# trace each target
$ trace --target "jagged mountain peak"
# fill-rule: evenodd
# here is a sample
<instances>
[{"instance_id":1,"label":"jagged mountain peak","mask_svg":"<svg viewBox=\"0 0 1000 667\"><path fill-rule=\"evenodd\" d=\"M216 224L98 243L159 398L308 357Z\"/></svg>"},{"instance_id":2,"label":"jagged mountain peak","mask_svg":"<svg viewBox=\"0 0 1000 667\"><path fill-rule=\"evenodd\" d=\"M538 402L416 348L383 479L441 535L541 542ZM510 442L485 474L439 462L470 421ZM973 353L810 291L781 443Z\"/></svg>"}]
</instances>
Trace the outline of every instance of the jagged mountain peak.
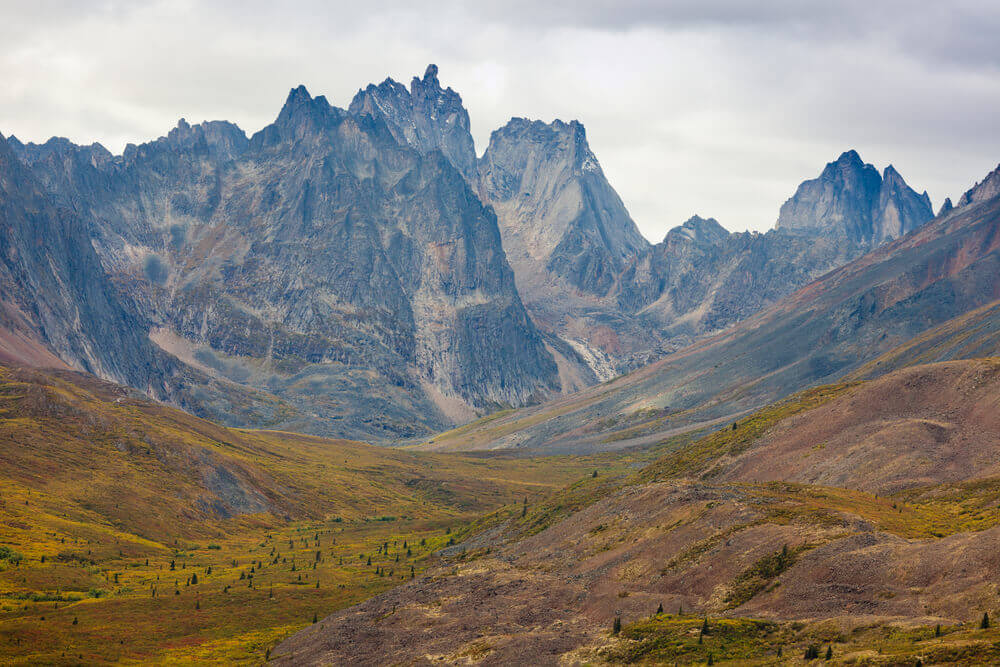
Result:
<instances>
[{"instance_id":1,"label":"jagged mountain peak","mask_svg":"<svg viewBox=\"0 0 1000 667\"><path fill-rule=\"evenodd\" d=\"M31 164L51 156L64 156L81 151L86 153L88 158L96 162L103 162L113 159L111 152L100 143L95 142L87 146L78 146L67 138L54 136L42 144L38 144L31 142L23 143L16 137L11 135L5 142L19 158Z\"/></svg>"},{"instance_id":2,"label":"jagged mountain peak","mask_svg":"<svg viewBox=\"0 0 1000 667\"><path fill-rule=\"evenodd\" d=\"M303 84L291 89L281 110L276 120L276 125L285 126L299 123L298 119L305 117L318 118L336 109L330 105L324 96L312 97Z\"/></svg>"},{"instance_id":3,"label":"jagged mountain peak","mask_svg":"<svg viewBox=\"0 0 1000 667\"><path fill-rule=\"evenodd\" d=\"M589 145L584 125L577 120L564 121L557 119L547 123L543 121L519 117L513 117L502 127L494 131L491 135L490 145L514 142L528 142L538 145L541 150L557 152L569 152L573 168L581 172L589 172L604 178L600 164Z\"/></svg>"},{"instance_id":4,"label":"jagged mountain peak","mask_svg":"<svg viewBox=\"0 0 1000 667\"><path fill-rule=\"evenodd\" d=\"M303 83L289 90L290 91L285 102L285 107L291 107L310 102L313 98Z\"/></svg>"},{"instance_id":5,"label":"jagged mountain peak","mask_svg":"<svg viewBox=\"0 0 1000 667\"><path fill-rule=\"evenodd\" d=\"M893 165L886 166L881 175L873 165L864 162L856 150L851 149L841 154L837 160L826 165L818 178L801 183L795 193L781 208L775 228L786 231L805 232L843 237L853 244L876 245L905 234L933 217L929 196L925 192L920 196L908 185Z\"/></svg>"},{"instance_id":6,"label":"jagged mountain peak","mask_svg":"<svg viewBox=\"0 0 1000 667\"><path fill-rule=\"evenodd\" d=\"M977 182L974 186L964 193L957 203L956 207L960 208L975 203L991 199L1000 195L1000 163L997 168L992 171L981 181Z\"/></svg>"},{"instance_id":7,"label":"jagged mountain peak","mask_svg":"<svg viewBox=\"0 0 1000 667\"><path fill-rule=\"evenodd\" d=\"M423 78L413 77L413 85L420 83L440 88L440 84L438 78L438 65L431 63L426 68Z\"/></svg>"},{"instance_id":8,"label":"jagged mountain peak","mask_svg":"<svg viewBox=\"0 0 1000 667\"><path fill-rule=\"evenodd\" d=\"M450 88L442 89L438 77L438 67L432 64L427 67L423 79L414 76L409 89L388 77L379 85L370 85L358 91L348 109L349 113L358 116L368 116L382 119L398 142L410 146L423 153L439 150L463 176L471 186L476 180L476 156L469 117L459 94Z\"/></svg>"},{"instance_id":9,"label":"jagged mountain peak","mask_svg":"<svg viewBox=\"0 0 1000 667\"><path fill-rule=\"evenodd\" d=\"M878 170L871 164L864 162L859 153L855 149L851 149L844 152L834 161L827 164L821 176L830 177L846 171L858 173L863 173L865 177L869 178L873 175L878 176ZM885 169L889 172L891 165ZM895 171L894 167L891 171Z\"/></svg>"},{"instance_id":10,"label":"jagged mountain peak","mask_svg":"<svg viewBox=\"0 0 1000 667\"><path fill-rule=\"evenodd\" d=\"M941 216L946 214L950 212L955 208L950 197L946 197L936 216Z\"/></svg>"},{"instance_id":11,"label":"jagged mountain peak","mask_svg":"<svg viewBox=\"0 0 1000 667\"><path fill-rule=\"evenodd\" d=\"M843 152L833 164L849 164L861 166L864 166L865 164L860 155L856 149L850 149Z\"/></svg>"},{"instance_id":12,"label":"jagged mountain peak","mask_svg":"<svg viewBox=\"0 0 1000 667\"><path fill-rule=\"evenodd\" d=\"M572 133L574 138L579 137L586 141L586 133L584 125L579 121L574 119L567 122L557 118L550 122L522 117L512 117L503 127L496 129L494 133L500 132L505 133L513 132L530 133L538 140L552 140L561 135Z\"/></svg>"},{"instance_id":13,"label":"jagged mountain peak","mask_svg":"<svg viewBox=\"0 0 1000 667\"><path fill-rule=\"evenodd\" d=\"M544 289L535 293L533 286L557 277L590 294L606 294L626 261L649 246L605 176L587 141L583 125L577 121L548 123L516 117L491 134L490 144L479 163L481 197L496 208L505 244L519 280L531 298L542 299Z\"/></svg>"}]
</instances>

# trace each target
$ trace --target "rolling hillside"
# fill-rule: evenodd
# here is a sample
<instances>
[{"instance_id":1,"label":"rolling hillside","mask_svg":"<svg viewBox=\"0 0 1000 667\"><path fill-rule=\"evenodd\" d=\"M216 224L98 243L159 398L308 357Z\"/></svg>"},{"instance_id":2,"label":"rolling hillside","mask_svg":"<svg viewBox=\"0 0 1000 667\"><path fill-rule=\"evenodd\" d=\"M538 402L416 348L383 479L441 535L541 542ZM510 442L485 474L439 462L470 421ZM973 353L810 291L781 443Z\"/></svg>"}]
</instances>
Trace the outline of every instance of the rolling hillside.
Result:
<instances>
[{"instance_id":1,"label":"rolling hillside","mask_svg":"<svg viewBox=\"0 0 1000 667\"><path fill-rule=\"evenodd\" d=\"M799 664L809 646L829 648L838 664L982 664L995 662L998 630L978 628L984 612L993 618L1000 607L994 586L1000 567L995 545L1000 535L997 406L1000 389L1000 360L984 359L913 367L870 382L828 385L797 394L702 439L676 438L664 445L661 458L633 475L601 476L576 483L524 515L457 546L450 563L363 605L331 615L285 642L272 654L279 665L307 662L373 664L427 660L552 664L577 661L598 664L629 662L703 663L710 657L747 664ZM621 618L622 632L613 633L614 618Z\"/></svg>"},{"instance_id":2,"label":"rolling hillside","mask_svg":"<svg viewBox=\"0 0 1000 667\"><path fill-rule=\"evenodd\" d=\"M260 662L273 643L321 614L361 601L418 573L480 514L507 507L512 513L595 469L619 468L629 462L585 457L537 460L431 455L286 433L227 429L151 401L133 391L78 372L0 367L0 662L5 664L78 663L130 660ZM140 620L145 625L142 634L131 631Z\"/></svg>"}]
</instances>

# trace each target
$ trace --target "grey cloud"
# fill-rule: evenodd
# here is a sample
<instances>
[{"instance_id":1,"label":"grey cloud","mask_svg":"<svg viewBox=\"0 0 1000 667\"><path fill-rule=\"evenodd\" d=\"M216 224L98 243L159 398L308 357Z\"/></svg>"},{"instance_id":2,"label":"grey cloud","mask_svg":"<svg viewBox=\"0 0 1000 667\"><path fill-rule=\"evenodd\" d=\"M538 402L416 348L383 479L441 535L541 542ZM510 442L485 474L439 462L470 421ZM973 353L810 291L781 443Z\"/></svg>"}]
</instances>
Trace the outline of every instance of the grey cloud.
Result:
<instances>
[{"instance_id":1,"label":"grey cloud","mask_svg":"<svg viewBox=\"0 0 1000 667\"><path fill-rule=\"evenodd\" d=\"M693 213L715 216L732 229L766 229L797 184L849 147L880 167L892 161L914 187L928 189L936 202L957 194L996 165L1000 152L995 120L1000 103L1000 51L994 47L1000 16L996 2L780 2L526 2L467 3L448 0L424 6L381 0L362 3L158 0L123 2L50 1L11 8L0 25L0 132L38 141L58 134L86 144L98 139L114 150L164 134L182 115L191 121L226 118L252 133L274 118L289 88L300 83L344 107L358 88L389 76L405 82L432 61L440 65L442 82L459 90L469 109L478 150L484 150L490 131L513 116L584 121L592 147L645 234L654 239Z\"/></svg>"}]
</instances>

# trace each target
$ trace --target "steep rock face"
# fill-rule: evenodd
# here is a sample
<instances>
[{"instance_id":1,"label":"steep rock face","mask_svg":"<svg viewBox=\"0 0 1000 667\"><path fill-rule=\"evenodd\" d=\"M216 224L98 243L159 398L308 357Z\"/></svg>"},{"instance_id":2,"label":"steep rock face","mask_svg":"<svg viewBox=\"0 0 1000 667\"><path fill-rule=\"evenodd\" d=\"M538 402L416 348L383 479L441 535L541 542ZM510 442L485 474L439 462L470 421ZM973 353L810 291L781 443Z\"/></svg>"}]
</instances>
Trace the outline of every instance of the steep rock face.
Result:
<instances>
[{"instance_id":1,"label":"steep rock face","mask_svg":"<svg viewBox=\"0 0 1000 667\"><path fill-rule=\"evenodd\" d=\"M390 437L427 432L484 410L535 400L559 388L558 369L520 301L492 211L481 204L453 163L437 150L423 152L400 140L383 117L341 110L300 87L291 92L276 121L249 139L230 123L181 124L165 138L126 150L122 157L99 161L90 158L91 149L21 146L21 154L64 200L94 212L96 244L109 273L150 322L148 329L161 346L201 371L254 390L263 390L294 406L295 417L273 425L354 437ZM421 86L438 86L430 69ZM227 413L213 397L213 409ZM241 423L231 413L226 423Z\"/></svg>"},{"instance_id":2,"label":"steep rock face","mask_svg":"<svg viewBox=\"0 0 1000 667\"><path fill-rule=\"evenodd\" d=\"M165 380L173 371L173 364L150 345L143 332L147 323L123 305L107 280L99 259L91 246L86 222L71 209L54 202L28 169L17 158L8 143L0 135L0 327L9 333L0 337L0 348L12 339L28 339L44 344L64 362L90 372L137 386L161 399L169 395ZM18 358L18 350L11 349L6 352L15 361L34 361ZM85 153L104 156L100 149L84 149ZM36 361L51 366L55 359L44 358Z\"/></svg>"},{"instance_id":3,"label":"steep rock face","mask_svg":"<svg viewBox=\"0 0 1000 667\"><path fill-rule=\"evenodd\" d=\"M476 157L468 113L464 107L460 95L450 88L442 89L437 76L439 68L431 63L422 78L413 77L409 90L389 78L377 86L371 85L357 93L349 108L350 113L383 118L395 138L402 144L411 146L423 153L439 149L470 184L476 182Z\"/></svg>"},{"instance_id":4,"label":"steep rock face","mask_svg":"<svg viewBox=\"0 0 1000 667\"><path fill-rule=\"evenodd\" d=\"M496 211L507 256L514 271L519 291L535 322L546 333L561 366L584 384L613 377L636 364L635 357L644 357L663 342L658 333L619 308L613 296L615 283L627 264L649 247L608 181L587 142L584 126L575 121L546 123L516 118L492 133L490 144L479 162L479 197Z\"/></svg>"},{"instance_id":5,"label":"steep rock face","mask_svg":"<svg viewBox=\"0 0 1000 667\"><path fill-rule=\"evenodd\" d=\"M648 246L617 194L607 181L596 158L589 148L583 126L577 121L545 123L516 118L492 133L490 143L479 165L481 198L497 210L505 246L527 299L534 300L535 285L561 280L584 293L602 296L607 294L627 260Z\"/></svg>"},{"instance_id":6,"label":"steep rock face","mask_svg":"<svg viewBox=\"0 0 1000 667\"><path fill-rule=\"evenodd\" d=\"M933 217L929 199L926 193L919 195L905 184L902 178L890 164L881 176L872 165L863 162L857 152L852 150L844 153L834 162L828 164L819 177L801 184L794 195L782 206L775 228L790 231L842 235L855 244L875 245L900 237Z\"/></svg>"}]
</instances>

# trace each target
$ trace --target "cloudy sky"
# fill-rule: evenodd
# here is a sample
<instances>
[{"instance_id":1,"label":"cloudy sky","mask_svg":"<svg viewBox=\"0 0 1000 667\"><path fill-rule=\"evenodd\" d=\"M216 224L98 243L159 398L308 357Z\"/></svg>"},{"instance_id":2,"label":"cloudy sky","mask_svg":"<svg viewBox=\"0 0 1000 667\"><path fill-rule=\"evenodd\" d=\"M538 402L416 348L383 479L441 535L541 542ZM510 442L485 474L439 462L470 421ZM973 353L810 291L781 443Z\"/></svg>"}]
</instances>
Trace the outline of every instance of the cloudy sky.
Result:
<instances>
[{"instance_id":1,"label":"cloudy sky","mask_svg":"<svg viewBox=\"0 0 1000 667\"><path fill-rule=\"evenodd\" d=\"M478 151L484 151L491 131L513 116L583 121L592 147L643 232L653 241L694 213L717 217L727 228L766 230L795 186L850 147L881 169L891 161L916 190L928 189L936 208L946 195L953 198L1000 163L1000 4L993 0L937 3L781 0L777 1L549 2L544 9L529 1L415 3L373 0L361 2L199 2L183 0L117 2L0 0L0 133L38 142L57 134L81 143L99 141L114 151L164 134L178 120L229 119L251 133L273 120L290 88L300 83L344 107L360 86L389 77L406 82L432 62L439 64L441 81L460 92L470 113Z\"/></svg>"}]
</instances>

